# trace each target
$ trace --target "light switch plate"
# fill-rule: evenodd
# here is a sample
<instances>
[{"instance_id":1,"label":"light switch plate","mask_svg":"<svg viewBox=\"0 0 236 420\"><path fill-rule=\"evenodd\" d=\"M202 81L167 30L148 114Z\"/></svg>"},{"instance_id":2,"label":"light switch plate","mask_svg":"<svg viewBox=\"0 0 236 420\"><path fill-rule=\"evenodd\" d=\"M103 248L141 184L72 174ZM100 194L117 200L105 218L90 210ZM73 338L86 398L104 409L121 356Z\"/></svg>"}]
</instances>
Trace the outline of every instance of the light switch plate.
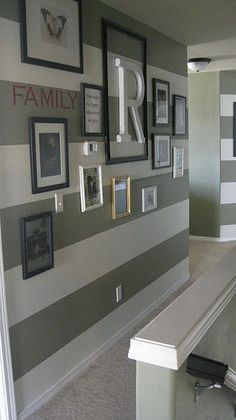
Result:
<instances>
[{"instance_id":1,"label":"light switch plate","mask_svg":"<svg viewBox=\"0 0 236 420\"><path fill-rule=\"evenodd\" d=\"M63 199L63 195L60 193L55 193L55 209L56 213L59 213L64 211Z\"/></svg>"}]
</instances>

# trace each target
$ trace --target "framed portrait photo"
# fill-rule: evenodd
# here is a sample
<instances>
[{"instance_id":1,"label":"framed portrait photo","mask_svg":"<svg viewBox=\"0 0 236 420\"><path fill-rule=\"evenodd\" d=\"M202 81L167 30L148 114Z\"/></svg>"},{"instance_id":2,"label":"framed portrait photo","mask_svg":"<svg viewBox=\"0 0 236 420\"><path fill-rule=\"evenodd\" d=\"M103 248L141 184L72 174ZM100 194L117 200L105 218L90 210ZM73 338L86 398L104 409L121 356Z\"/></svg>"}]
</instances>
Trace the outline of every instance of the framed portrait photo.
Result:
<instances>
[{"instance_id":1,"label":"framed portrait photo","mask_svg":"<svg viewBox=\"0 0 236 420\"><path fill-rule=\"evenodd\" d=\"M159 169L171 166L171 153L170 140L170 136L168 135L159 135L153 134L152 139L152 168L155 169Z\"/></svg>"},{"instance_id":2,"label":"framed portrait photo","mask_svg":"<svg viewBox=\"0 0 236 420\"><path fill-rule=\"evenodd\" d=\"M74 72L83 73L83 53L82 30L82 23L81 0L19 0L20 10L21 53L21 58L22 62Z\"/></svg>"},{"instance_id":3,"label":"framed portrait photo","mask_svg":"<svg viewBox=\"0 0 236 420\"><path fill-rule=\"evenodd\" d=\"M22 260L23 278L26 279L34 276L52 268L54 266L53 245L52 212L49 212L44 213L27 217L21 219L21 238Z\"/></svg>"},{"instance_id":4,"label":"framed portrait photo","mask_svg":"<svg viewBox=\"0 0 236 420\"><path fill-rule=\"evenodd\" d=\"M112 219L115 219L127 216L131 213L131 198L130 189L131 191L130 182L130 176L120 176L116 177L112 177Z\"/></svg>"},{"instance_id":5,"label":"framed portrait photo","mask_svg":"<svg viewBox=\"0 0 236 420\"><path fill-rule=\"evenodd\" d=\"M104 128L103 105L103 87L95 85L88 84L82 83L81 86L82 108L82 136L104 136Z\"/></svg>"},{"instance_id":6,"label":"framed portrait photo","mask_svg":"<svg viewBox=\"0 0 236 420\"><path fill-rule=\"evenodd\" d=\"M170 95L170 83L166 81L154 78L153 81L153 124L155 127L161 125L168 125L169 123L169 117Z\"/></svg>"},{"instance_id":7,"label":"framed portrait photo","mask_svg":"<svg viewBox=\"0 0 236 420\"><path fill-rule=\"evenodd\" d=\"M186 134L186 97L178 95L173 95L173 134L176 135L181 135L185 136Z\"/></svg>"},{"instance_id":8,"label":"framed portrait photo","mask_svg":"<svg viewBox=\"0 0 236 420\"><path fill-rule=\"evenodd\" d=\"M59 118L32 117L29 119L30 141L31 166L32 194L69 187L68 147L67 120Z\"/></svg>"},{"instance_id":9,"label":"framed portrait photo","mask_svg":"<svg viewBox=\"0 0 236 420\"><path fill-rule=\"evenodd\" d=\"M101 166L83 167L79 165L80 189L81 211L83 212L101 207L103 204L103 196L102 179L102 175Z\"/></svg>"},{"instance_id":10,"label":"framed portrait photo","mask_svg":"<svg viewBox=\"0 0 236 420\"><path fill-rule=\"evenodd\" d=\"M157 186L152 186L148 187L142 188L142 212L146 212L154 209L157 208Z\"/></svg>"},{"instance_id":11,"label":"framed portrait photo","mask_svg":"<svg viewBox=\"0 0 236 420\"><path fill-rule=\"evenodd\" d=\"M173 178L180 177L184 175L184 147L175 146L174 148L173 146Z\"/></svg>"}]
</instances>

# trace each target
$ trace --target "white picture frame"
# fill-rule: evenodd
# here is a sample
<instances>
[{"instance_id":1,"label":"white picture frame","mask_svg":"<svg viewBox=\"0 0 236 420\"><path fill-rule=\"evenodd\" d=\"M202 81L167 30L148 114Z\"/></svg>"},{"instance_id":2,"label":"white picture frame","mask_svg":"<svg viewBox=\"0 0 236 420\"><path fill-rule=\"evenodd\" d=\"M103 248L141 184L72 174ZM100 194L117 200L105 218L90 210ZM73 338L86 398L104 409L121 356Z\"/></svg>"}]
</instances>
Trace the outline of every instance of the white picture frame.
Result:
<instances>
[{"instance_id":1,"label":"white picture frame","mask_svg":"<svg viewBox=\"0 0 236 420\"><path fill-rule=\"evenodd\" d=\"M157 208L157 186L148 186L150 187L146 187L142 188L142 211L143 213L154 209Z\"/></svg>"},{"instance_id":2,"label":"white picture frame","mask_svg":"<svg viewBox=\"0 0 236 420\"><path fill-rule=\"evenodd\" d=\"M175 178L180 177L184 175L184 147L176 146L174 146L173 149L173 178Z\"/></svg>"},{"instance_id":3,"label":"white picture frame","mask_svg":"<svg viewBox=\"0 0 236 420\"><path fill-rule=\"evenodd\" d=\"M101 166L84 167L79 165L80 191L81 213L86 211L95 209L103 206L103 196L102 177L102 173Z\"/></svg>"}]
</instances>

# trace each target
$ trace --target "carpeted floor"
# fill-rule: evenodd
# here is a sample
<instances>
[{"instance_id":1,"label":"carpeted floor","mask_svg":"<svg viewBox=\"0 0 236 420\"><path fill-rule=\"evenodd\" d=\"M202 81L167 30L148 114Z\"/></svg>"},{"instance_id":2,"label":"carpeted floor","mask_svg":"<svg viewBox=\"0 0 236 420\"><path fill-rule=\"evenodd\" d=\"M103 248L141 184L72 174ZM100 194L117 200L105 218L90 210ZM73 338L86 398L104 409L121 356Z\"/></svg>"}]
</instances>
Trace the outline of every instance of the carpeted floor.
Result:
<instances>
[{"instance_id":1,"label":"carpeted floor","mask_svg":"<svg viewBox=\"0 0 236 420\"><path fill-rule=\"evenodd\" d=\"M135 420L135 362L128 359L129 339L138 331L161 311L177 295L175 294L154 311L140 323L108 350L101 355L85 372L70 383L51 400L27 419L29 420L128 420ZM216 262L235 245L235 242L218 243L202 241L190 241L190 267L191 281L194 281Z\"/></svg>"}]
</instances>

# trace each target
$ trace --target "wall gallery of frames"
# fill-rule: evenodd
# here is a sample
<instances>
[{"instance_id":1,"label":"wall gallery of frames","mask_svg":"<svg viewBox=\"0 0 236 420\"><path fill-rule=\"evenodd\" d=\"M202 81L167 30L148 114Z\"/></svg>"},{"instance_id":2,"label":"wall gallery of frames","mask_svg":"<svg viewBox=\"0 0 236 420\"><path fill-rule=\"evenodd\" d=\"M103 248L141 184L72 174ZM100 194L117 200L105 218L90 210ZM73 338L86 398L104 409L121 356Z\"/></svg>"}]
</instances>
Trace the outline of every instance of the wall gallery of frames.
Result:
<instances>
[{"instance_id":1,"label":"wall gallery of frames","mask_svg":"<svg viewBox=\"0 0 236 420\"><path fill-rule=\"evenodd\" d=\"M21 0L10 5L4 0L0 7L0 33L5 42L2 53L5 60L0 70L1 110L0 173L5 182L0 188L3 250L11 346L17 408L23 418L43 402L43 395L67 377L87 358L157 300L162 298L186 279L188 272L188 172L186 48L174 41L96 0ZM115 288L122 284L122 301L116 303ZM116 326L107 328L113 322L112 313L116 319ZM37 380L37 386L31 386Z\"/></svg>"}]
</instances>

